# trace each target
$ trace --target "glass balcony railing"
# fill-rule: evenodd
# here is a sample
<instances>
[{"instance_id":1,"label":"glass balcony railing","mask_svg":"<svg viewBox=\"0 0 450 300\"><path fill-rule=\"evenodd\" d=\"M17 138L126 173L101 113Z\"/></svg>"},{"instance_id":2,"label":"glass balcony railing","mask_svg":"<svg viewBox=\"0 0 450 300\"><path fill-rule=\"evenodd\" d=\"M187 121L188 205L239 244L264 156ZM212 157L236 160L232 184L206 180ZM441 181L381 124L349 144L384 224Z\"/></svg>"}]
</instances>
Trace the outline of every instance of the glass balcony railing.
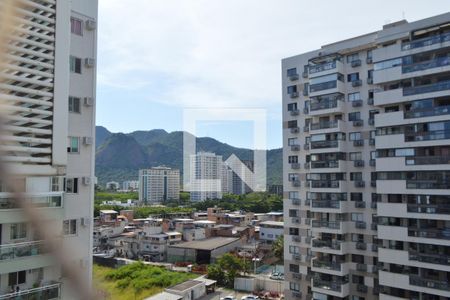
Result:
<instances>
[{"instance_id":1,"label":"glass balcony railing","mask_svg":"<svg viewBox=\"0 0 450 300\"><path fill-rule=\"evenodd\" d=\"M403 51L428 46L439 43L450 41L450 31L449 33L439 34L441 35L436 35L416 40L408 42L402 44L401 49Z\"/></svg>"},{"instance_id":2,"label":"glass balcony railing","mask_svg":"<svg viewBox=\"0 0 450 300\"><path fill-rule=\"evenodd\" d=\"M426 93L436 92L440 91L449 90L450 88L450 80L445 80L447 81L443 81L425 85L423 85L412 87L403 88L403 96L407 96Z\"/></svg>"},{"instance_id":3,"label":"glass balcony railing","mask_svg":"<svg viewBox=\"0 0 450 300\"><path fill-rule=\"evenodd\" d=\"M327 261L320 261L316 259L314 259L313 262L313 267L325 269L336 271L341 271L342 267L342 264L337 262Z\"/></svg>"},{"instance_id":4,"label":"glass balcony railing","mask_svg":"<svg viewBox=\"0 0 450 300\"><path fill-rule=\"evenodd\" d=\"M310 90L308 91L312 92L316 92L324 90L336 88L337 86L337 80L332 80L334 81L330 81L321 83L313 84L309 86Z\"/></svg>"},{"instance_id":5,"label":"glass balcony railing","mask_svg":"<svg viewBox=\"0 0 450 300\"><path fill-rule=\"evenodd\" d=\"M335 108L338 106L338 100L334 99L332 100L325 100L315 103L310 103L310 110L312 111L316 111L318 110Z\"/></svg>"},{"instance_id":6,"label":"glass balcony railing","mask_svg":"<svg viewBox=\"0 0 450 300\"><path fill-rule=\"evenodd\" d=\"M429 288L431 288L441 290L450 291L450 285L448 281L443 281L428 279L421 276L415 275L410 275L409 278L409 282L411 285L424 287Z\"/></svg>"},{"instance_id":7,"label":"glass balcony railing","mask_svg":"<svg viewBox=\"0 0 450 300\"><path fill-rule=\"evenodd\" d=\"M433 228L419 228L409 227L408 230L408 236L418 237L423 238L428 238L439 239L450 240L450 228L439 229Z\"/></svg>"},{"instance_id":8,"label":"glass balcony railing","mask_svg":"<svg viewBox=\"0 0 450 300\"><path fill-rule=\"evenodd\" d=\"M446 66L450 65L450 58L448 57L440 57L442 58L438 58L431 60L402 66L402 73L406 73L420 71L429 69L434 68Z\"/></svg>"},{"instance_id":9,"label":"glass balcony railing","mask_svg":"<svg viewBox=\"0 0 450 300\"><path fill-rule=\"evenodd\" d=\"M345 281L326 281L318 278L314 278L313 281L313 286L317 288L321 288L323 289L330 290L338 292L341 292L342 288L342 284L343 285L349 282Z\"/></svg>"},{"instance_id":10,"label":"glass balcony railing","mask_svg":"<svg viewBox=\"0 0 450 300\"><path fill-rule=\"evenodd\" d=\"M319 141L311 142L311 149L332 148L334 148L338 147L338 141L336 140L332 140L330 141Z\"/></svg>"},{"instance_id":11,"label":"glass balcony railing","mask_svg":"<svg viewBox=\"0 0 450 300\"><path fill-rule=\"evenodd\" d=\"M342 201L334 200L312 200L312 207L317 208L326 208L339 209L340 207L340 202Z\"/></svg>"},{"instance_id":12,"label":"glass balcony railing","mask_svg":"<svg viewBox=\"0 0 450 300\"><path fill-rule=\"evenodd\" d=\"M310 163L311 168L338 168L339 166L339 161L337 160L333 160L329 161L315 161Z\"/></svg>"},{"instance_id":13,"label":"glass balcony railing","mask_svg":"<svg viewBox=\"0 0 450 300\"><path fill-rule=\"evenodd\" d=\"M0 245L0 262L5 260L9 260L26 257L31 256L41 255L49 252L48 251L45 246L43 241L30 241L32 242L27 242L11 244Z\"/></svg>"},{"instance_id":14,"label":"glass balcony railing","mask_svg":"<svg viewBox=\"0 0 450 300\"><path fill-rule=\"evenodd\" d=\"M411 213L419 213L438 214L450 214L450 204L407 204L407 211Z\"/></svg>"},{"instance_id":15,"label":"glass balcony railing","mask_svg":"<svg viewBox=\"0 0 450 300\"><path fill-rule=\"evenodd\" d=\"M336 120L332 120L334 121L324 121L317 123L312 123L310 126L311 130L317 130L324 129L337 128L338 126L338 121Z\"/></svg>"},{"instance_id":16,"label":"glass balcony railing","mask_svg":"<svg viewBox=\"0 0 450 300\"><path fill-rule=\"evenodd\" d=\"M328 248L334 250L341 250L341 241L333 240L335 241L327 240L321 240L316 239L312 240L312 246L316 248Z\"/></svg>"},{"instance_id":17,"label":"glass balcony railing","mask_svg":"<svg viewBox=\"0 0 450 300\"><path fill-rule=\"evenodd\" d=\"M62 207L63 203L63 192L52 192L41 195L39 194L31 195L26 195L26 200L34 206L39 208L48 207ZM19 207L10 193L0 193L0 209L15 209L19 208Z\"/></svg>"},{"instance_id":18,"label":"glass balcony railing","mask_svg":"<svg viewBox=\"0 0 450 300\"><path fill-rule=\"evenodd\" d=\"M331 70L336 68L336 61L331 61L333 62L329 62L316 65L309 66L309 74L312 74L328 70Z\"/></svg>"},{"instance_id":19,"label":"glass balcony railing","mask_svg":"<svg viewBox=\"0 0 450 300\"><path fill-rule=\"evenodd\" d=\"M433 180L407 180L406 183L406 188L409 189L450 189L450 183L448 182L444 182Z\"/></svg>"},{"instance_id":20,"label":"glass balcony railing","mask_svg":"<svg viewBox=\"0 0 450 300\"><path fill-rule=\"evenodd\" d=\"M426 263L436 264L445 265L450 265L450 259L449 255L445 255L431 254L421 253L413 251L409 251L409 260L421 262Z\"/></svg>"},{"instance_id":21,"label":"glass balcony railing","mask_svg":"<svg viewBox=\"0 0 450 300\"><path fill-rule=\"evenodd\" d=\"M18 300L16 299L25 300L32 300L37 299L41 300L60 299L60 293L61 283L55 283L51 284L45 286L39 287L12 293L0 295L0 300Z\"/></svg>"},{"instance_id":22,"label":"glass balcony railing","mask_svg":"<svg viewBox=\"0 0 450 300\"><path fill-rule=\"evenodd\" d=\"M323 228L336 229L340 229L341 222L339 221L329 221L317 220L313 220L312 223L312 227L317 228Z\"/></svg>"},{"instance_id":23,"label":"glass balcony railing","mask_svg":"<svg viewBox=\"0 0 450 300\"><path fill-rule=\"evenodd\" d=\"M339 188L339 181L323 180L311 180L311 185L309 185L313 188Z\"/></svg>"},{"instance_id":24,"label":"glass balcony railing","mask_svg":"<svg viewBox=\"0 0 450 300\"><path fill-rule=\"evenodd\" d=\"M450 114L450 106L438 106L429 109L425 109L410 111L408 111L404 113L404 117L405 119L414 118L418 118L435 116L444 115Z\"/></svg>"},{"instance_id":25,"label":"glass balcony railing","mask_svg":"<svg viewBox=\"0 0 450 300\"><path fill-rule=\"evenodd\" d=\"M405 133L405 142L425 141L434 140L450 139L450 131L446 130L434 130L436 131L422 132L409 132Z\"/></svg>"}]
</instances>

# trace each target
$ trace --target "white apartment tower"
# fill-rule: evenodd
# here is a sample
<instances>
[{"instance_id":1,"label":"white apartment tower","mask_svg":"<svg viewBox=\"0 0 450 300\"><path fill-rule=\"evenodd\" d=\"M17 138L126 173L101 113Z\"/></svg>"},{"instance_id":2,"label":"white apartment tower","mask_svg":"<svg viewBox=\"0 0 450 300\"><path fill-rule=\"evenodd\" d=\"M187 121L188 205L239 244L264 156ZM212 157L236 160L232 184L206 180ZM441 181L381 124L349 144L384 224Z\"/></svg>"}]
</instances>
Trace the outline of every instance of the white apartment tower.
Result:
<instances>
[{"instance_id":1,"label":"white apartment tower","mask_svg":"<svg viewBox=\"0 0 450 300\"><path fill-rule=\"evenodd\" d=\"M144 203L154 204L155 203L163 203L167 201L179 199L180 185L180 173L178 169L173 169L166 167L153 167L155 168L145 169L139 171L139 200Z\"/></svg>"},{"instance_id":2,"label":"white apartment tower","mask_svg":"<svg viewBox=\"0 0 450 300\"><path fill-rule=\"evenodd\" d=\"M190 197L192 201L203 201L209 199L222 199L222 184L226 182L228 183L229 178L225 181L223 180L224 172L224 164L221 156L214 153L206 152L198 152L198 153L190 156L190 181L191 179Z\"/></svg>"},{"instance_id":3,"label":"white apartment tower","mask_svg":"<svg viewBox=\"0 0 450 300\"><path fill-rule=\"evenodd\" d=\"M285 249L286 299L376 299L395 300L406 299L441 300L450 299L450 12L438 16L414 22L401 21L383 26L382 30L324 46L317 50L283 59L282 66L283 104Z\"/></svg>"},{"instance_id":4,"label":"white apartment tower","mask_svg":"<svg viewBox=\"0 0 450 300\"><path fill-rule=\"evenodd\" d=\"M6 122L1 140L2 160L7 163L16 177L15 181L30 202L38 206L39 211L52 226L60 232L61 251L71 255L69 267L80 271L88 284L92 281L92 229L94 181L95 95L96 90L97 0L85 0L59 1L53 0L17 0L21 7L14 10L17 23L7 42L1 73L0 112L7 113ZM75 299L60 265L56 265L44 244L29 223L27 218L14 202L4 184L0 189L0 299ZM13 290L21 292L21 296L8 295ZM3 1L0 5L0 11L6 7Z\"/></svg>"}]
</instances>

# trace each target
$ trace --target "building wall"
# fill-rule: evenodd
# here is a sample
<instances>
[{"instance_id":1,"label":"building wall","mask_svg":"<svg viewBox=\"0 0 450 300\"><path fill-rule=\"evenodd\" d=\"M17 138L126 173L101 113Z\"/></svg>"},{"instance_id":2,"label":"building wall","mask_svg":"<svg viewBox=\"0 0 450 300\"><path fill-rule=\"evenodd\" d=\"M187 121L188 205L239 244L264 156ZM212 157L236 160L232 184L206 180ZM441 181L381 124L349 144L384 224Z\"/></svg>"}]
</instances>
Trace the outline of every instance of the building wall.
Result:
<instances>
[{"instance_id":1,"label":"building wall","mask_svg":"<svg viewBox=\"0 0 450 300\"><path fill-rule=\"evenodd\" d=\"M140 170L139 173L139 201L147 203L162 203L169 200L179 200L180 184L180 175L179 170L162 167L155 167L155 168Z\"/></svg>"}]
</instances>

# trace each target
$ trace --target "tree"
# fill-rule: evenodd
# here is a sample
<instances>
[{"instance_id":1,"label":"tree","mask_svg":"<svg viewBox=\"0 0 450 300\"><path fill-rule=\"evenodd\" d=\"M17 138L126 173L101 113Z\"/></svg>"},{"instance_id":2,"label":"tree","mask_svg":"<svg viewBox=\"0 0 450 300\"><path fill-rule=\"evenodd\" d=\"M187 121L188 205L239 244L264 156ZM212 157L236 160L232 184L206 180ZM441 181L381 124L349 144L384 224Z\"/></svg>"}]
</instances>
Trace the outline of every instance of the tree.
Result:
<instances>
[{"instance_id":1,"label":"tree","mask_svg":"<svg viewBox=\"0 0 450 300\"><path fill-rule=\"evenodd\" d=\"M284 238L285 237L281 236L273 243L272 248L272 250L274 254L274 256L278 258L281 261L283 261L284 257Z\"/></svg>"},{"instance_id":2,"label":"tree","mask_svg":"<svg viewBox=\"0 0 450 300\"><path fill-rule=\"evenodd\" d=\"M212 264L207 267L207 276L209 279L216 280L219 285L225 285L226 283L226 275L225 273L220 266L216 264Z\"/></svg>"}]
</instances>

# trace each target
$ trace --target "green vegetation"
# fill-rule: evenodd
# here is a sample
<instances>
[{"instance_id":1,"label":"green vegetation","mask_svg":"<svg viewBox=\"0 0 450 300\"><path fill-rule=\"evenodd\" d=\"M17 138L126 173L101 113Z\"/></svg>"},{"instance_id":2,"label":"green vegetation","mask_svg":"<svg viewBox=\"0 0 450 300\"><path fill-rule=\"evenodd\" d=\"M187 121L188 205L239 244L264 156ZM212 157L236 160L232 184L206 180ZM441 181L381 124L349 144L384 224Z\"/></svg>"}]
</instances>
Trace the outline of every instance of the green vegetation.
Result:
<instances>
[{"instance_id":1,"label":"green vegetation","mask_svg":"<svg viewBox=\"0 0 450 300\"><path fill-rule=\"evenodd\" d=\"M242 210L250 212L261 213L266 213L272 211L282 211L283 207L283 202L281 197L276 195L267 193L259 192L255 192L244 195L224 194L222 199L218 200L205 200L207 201L192 204L194 208L198 210L203 211L210 207L218 206L224 209L231 210Z\"/></svg>"},{"instance_id":2,"label":"green vegetation","mask_svg":"<svg viewBox=\"0 0 450 300\"><path fill-rule=\"evenodd\" d=\"M104 201L108 201L117 200L122 202L126 202L129 199L137 200L139 197L138 192L134 192L120 193L110 192L96 191L95 194L95 202L96 204L100 204Z\"/></svg>"},{"instance_id":3,"label":"green vegetation","mask_svg":"<svg viewBox=\"0 0 450 300\"><path fill-rule=\"evenodd\" d=\"M146 218L150 215L160 215L164 217L174 213L189 213L193 212L193 208L181 207L177 207L155 206L148 206L138 207L126 208L114 205L94 205L94 215L95 217L99 216L99 210L114 210L118 212L124 209L132 209L134 212L134 218Z\"/></svg>"},{"instance_id":4,"label":"green vegetation","mask_svg":"<svg viewBox=\"0 0 450 300\"><path fill-rule=\"evenodd\" d=\"M244 260L230 253L227 253L218 258L217 263L209 265L207 269L208 278L216 280L218 285L224 286L230 288L234 288L234 279L238 273L249 269L249 261L244 262Z\"/></svg>"},{"instance_id":5,"label":"green vegetation","mask_svg":"<svg viewBox=\"0 0 450 300\"><path fill-rule=\"evenodd\" d=\"M141 262L137 262L132 264L115 269L105 267L94 264L93 269L94 283L99 295L103 296L102 299L119 300L123 300L144 299L160 292L165 288L199 276L194 274L170 271L160 267L146 265Z\"/></svg>"},{"instance_id":6,"label":"green vegetation","mask_svg":"<svg viewBox=\"0 0 450 300\"><path fill-rule=\"evenodd\" d=\"M275 257L276 257L281 261L283 261L284 257L284 238L285 237L281 236L273 243L272 247L272 251Z\"/></svg>"}]
</instances>

